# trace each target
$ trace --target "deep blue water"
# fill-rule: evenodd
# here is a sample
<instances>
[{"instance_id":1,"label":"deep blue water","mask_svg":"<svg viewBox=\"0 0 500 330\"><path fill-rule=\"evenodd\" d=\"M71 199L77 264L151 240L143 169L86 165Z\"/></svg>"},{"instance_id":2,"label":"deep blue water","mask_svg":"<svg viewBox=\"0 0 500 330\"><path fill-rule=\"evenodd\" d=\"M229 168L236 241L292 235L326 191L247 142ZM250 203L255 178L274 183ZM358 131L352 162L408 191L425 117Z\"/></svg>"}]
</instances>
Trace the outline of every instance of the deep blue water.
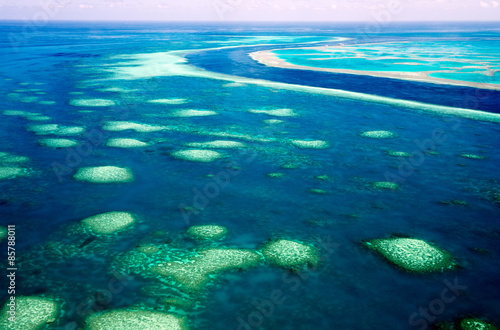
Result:
<instances>
[{"instance_id":1,"label":"deep blue water","mask_svg":"<svg viewBox=\"0 0 500 330\"><path fill-rule=\"evenodd\" d=\"M363 25L195 24L125 23L54 23L19 37L24 25L18 22L1 22L0 27L0 151L29 157L26 177L0 181L0 225L16 224L19 267L17 285L19 295L52 294L65 301L64 314L50 329L75 329L91 311L138 305L164 310L161 300L145 296L141 289L154 281L137 275L107 303L96 303L94 298L113 278L110 267L113 258L143 243L166 243L181 249L197 246L182 233L192 224L219 224L227 227L230 233L220 246L257 249L267 240L281 236L317 245L321 253L320 267L301 276L266 265L243 272L229 272L207 290L197 309L182 311L193 329L239 329L239 317L245 319L256 310L255 301L268 300L273 290L281 290L287 299L262 320L259 329L420 329L409 321L411 315L440 297L446 281L457 281L467 289L433 318L433 322L454 320L465 315L475 315L499 324L500 208L494 196L500 196L498 165L500 161L500 129L498 124L449 116L440 116L417 110L255 85L228 86L229 81L178 75L125 79L116 76L117 68L138 65L125 56L178 50L261 44L262 40L240 40L239 36L268 36L274 45L195 52L187 56L189 63L205 70L272 81L325 87L499 113L500 92L477 89L336 74L268 68L253 62L245 55L251 51L301 45L311 41L322 43L333 37L350 37L352 43L370 41L500 37L499 24L421 24L395 25L376 34L362 34ZM413 275L397 269L361 246L362 240L389 237L395 233L428 240L453 253L462 269L428 275ZM184 149L183 143L215 140L214 131L271 139L268 143L229 138L246 143L247 149L221 150L227 157L212 163L196 163L174 159L169 153ZM72 227L86 217L109 211L127 211L136 214L140 221L131 229L107 239L99 238L82 247L86 237L72 233ZM39 145L38 139L57 136L38 136L28 130L29 125L45 123L1 114L5 109L39 113L52 118L47 123L84 127L87 135L64 137L77 141L80 147L52 149ZM71 176L81 167L106 165L127 166L136 175L133 183L102 185L74 181ZM172 126L173 130L150 133L102 131L103 121L118 120ZM51 257L45 252L54 241L73 245L88 253L65 259ZM104 140L118 137L133 138L152 143L147 148L123 149L105 147ZM228 173L231 181L203 203L197 195L216 181L206 175ZM273 116L252 113L247 110L292 108L298 117L275 117L285 122L273 125L262 123ZM183 118L163 117L173 109L200 109L217 111L217 116ZM416 152L433 150L413 165L386 154L390 150ZM70 106L70 99L112 99L116 106L100 108ZM290 139L328 141L329 149L298 149L286 142ZM383 129L397 133L398 138L383 140L361 138L360 132ZM386 181L389 176L401 186L396 192L371 189L370 182ZM181 105L154 105L148 99L185 98L189 102ZM204 207L186 223L178 206ZM130 89L130 93L98 91L110 87ZM268 178L267 173L284 172L284 179ZM484 155L485 159L467 159L460 154ZM441 203L453 200L466 201L468 206ZM272 40L276 36L291 36L295 41ZM65 170L58 178L53 167L62 165ZM313 188L327 190L325 195L311 194ZM89 133L97 134L100 140L94 144ZM280 166L291 163L297 168L285 170ZM330 180L317 180L317 175L329 175ZM439 142L431 140L438 130ZM90 300L91 308L80 308ZM2 301L8 297L2 288Z\"/></svg>"}]
</instances>

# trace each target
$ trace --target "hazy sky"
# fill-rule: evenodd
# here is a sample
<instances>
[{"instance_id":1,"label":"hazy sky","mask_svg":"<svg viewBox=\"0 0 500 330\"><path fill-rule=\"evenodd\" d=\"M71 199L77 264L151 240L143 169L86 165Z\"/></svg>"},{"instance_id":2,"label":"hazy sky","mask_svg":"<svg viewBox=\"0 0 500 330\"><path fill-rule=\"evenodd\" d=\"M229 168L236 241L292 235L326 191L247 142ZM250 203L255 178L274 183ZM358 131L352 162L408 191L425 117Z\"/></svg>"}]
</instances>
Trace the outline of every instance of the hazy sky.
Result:
<instances>
[{"instance_id":1,"label":"hazy sky","mask_svg":"<svg viewBox=\"0 0 500 330\"><path fill-rule=\"evenodd\" d=\"M260 21L371 21L378 20L382 22L393 21L424 20L444 21L455 20L500 21L500 0L0 0L0 19L21 19L42 21L51 20L147 20L176 21L180 20L237 21L245 20Z\"/></svg>"}]
</instances>

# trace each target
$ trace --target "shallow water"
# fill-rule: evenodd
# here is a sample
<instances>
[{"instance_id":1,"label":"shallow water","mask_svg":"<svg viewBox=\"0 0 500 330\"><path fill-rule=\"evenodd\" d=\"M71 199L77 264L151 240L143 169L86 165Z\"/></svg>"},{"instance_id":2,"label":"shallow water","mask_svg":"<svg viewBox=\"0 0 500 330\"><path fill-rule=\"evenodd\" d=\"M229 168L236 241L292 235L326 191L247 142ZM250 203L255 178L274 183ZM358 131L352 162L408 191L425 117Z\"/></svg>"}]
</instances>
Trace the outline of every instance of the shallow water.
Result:
<instances>
[{"instance_id":1,"label":"shallow water","mask_svg":"<svg viewBox=\"0 0 500 330\"><path fill-rule=\"evenodd\" d=\"M408 321L411 315L441 295L445 280L466 285L465 292L436 316L436 321L449 321L470 313L500 323L498 294L500 261L499 189L500 129L496 123L430 113L409 108L262 85L240 83L240 79L220 79L214 72L273 81L339 89L406 100L498 112L499 94L493 91L343 75L322 76L265 68L253 63L244 55L256 49L305 46L309 42L326 42L337 37L359 38L350 26L305 26L304 31L292 31L286 26L248 26L129 24L124 25L69 23L45 26L14 49L6 37L21 30L22 23L2 23L0 82L1 110L27 111L51 117L45 124L84 128L86 133L70 137L80 146L55 149L39 145L40 138L66 138L58 132L41 137L28 129L34 123L23 117L0 115L1 152L28 157L30 162L19 164L28 175L0 182L0 225L16 224L19 271L17 295L47 294L65 300L64 315L48 329L76 329L92 311L133 306L169 310L160 298L147 296L142 288L153 283L178 291L157 280L136 274L107 301L96 301L96 294L110 285L117 257L141 244L166 244L174 250L190 250L200 245L183 234L190 225L217 224L229 228L226 239L205 245L258 250L269 239L284 237L318 246L322 260L317 268L299 275L266 264L240 272L227 272L194 298L199 307L170 310L187 317L192 329L236 329L256 311L255 301L269 300L273 290L281 290L285 299L251 328L274 329L419 329ZM431 241L454 255L462 269L427 275L415 275L401 271L360 245L363 240L389 237L395 233ZM187 56L190 63L210 71L196 76L189 70L169 71L176 66L157 67L151 62L142 76L127 75L143 54L244 45L253 47L200 52ZM442 27L409 26L369 37L375 40L413 40L415 47L423 47L419 37L482 37L484 26L464 25L449 33ZM74 229L82 219L110 211L126 211L138 217L133 227L111 236L93 238ZM125 166L135 175L133 183L99 184L77 181L72 178L80 167ZM227 140L245 143L243 148L213 149L225 157L206 163L174 158L174 152L191 149L185 144ZM159 126L163 129L105 131L107 122L116 121ZM105 145L112 138L135 139L149 144L140 148L113 148ZM314 149L294 147L292 140L326 141L330 148ZM360 136L364 131L391 131L397 136L389 139L371 139ZM396 191L373 189L372 182L393 181L401 186ZM214 111L216 116L189 116L185 110ZM412 158L392 157L387 151L413 152ZM487 26L489 37L498 38L498 26ZM294 116L276 116L278 109L292 109ZM68 244L54 257L54 242ZM469 159L461 154L480 155L485 159ZM280 119L281 123L266 124L267 119ZM284 173L283 177L269 177L268 173ZM170 99L184 102L150 102ZM310 189L321 189L325 194L313 193ZM315 178L327 174L328 180ZM90 307L80 307L90 300Z\"/></svg>"}]
</instances>

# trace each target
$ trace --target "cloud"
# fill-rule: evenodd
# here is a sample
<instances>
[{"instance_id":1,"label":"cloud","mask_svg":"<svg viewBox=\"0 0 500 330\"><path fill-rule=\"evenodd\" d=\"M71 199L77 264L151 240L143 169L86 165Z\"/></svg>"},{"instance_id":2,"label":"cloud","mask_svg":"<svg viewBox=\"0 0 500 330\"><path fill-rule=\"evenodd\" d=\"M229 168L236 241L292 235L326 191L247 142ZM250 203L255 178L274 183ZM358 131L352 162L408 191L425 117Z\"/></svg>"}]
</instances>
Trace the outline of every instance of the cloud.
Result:
<instances>
[{"instance_id":1,"label":"cloud","mask_svg":"<svg viewBox=\"0 0 500 330\"><path fill-rule=\"evenodd\" d=\"M484 8L490 7L489 6L489 4L487 2L481 1L480 2L480 6Z\"/></svg>"},{"instance_id":2,"label":"cloud","mask_svg":"<svg viewBox=\"0 0 500 330\"><path fill-rule=\"evenodd\" d=\"M495 7L499 7L500 3L496 1L491 1L492 7L497 8Z\"/></svg>"}]
</instances>

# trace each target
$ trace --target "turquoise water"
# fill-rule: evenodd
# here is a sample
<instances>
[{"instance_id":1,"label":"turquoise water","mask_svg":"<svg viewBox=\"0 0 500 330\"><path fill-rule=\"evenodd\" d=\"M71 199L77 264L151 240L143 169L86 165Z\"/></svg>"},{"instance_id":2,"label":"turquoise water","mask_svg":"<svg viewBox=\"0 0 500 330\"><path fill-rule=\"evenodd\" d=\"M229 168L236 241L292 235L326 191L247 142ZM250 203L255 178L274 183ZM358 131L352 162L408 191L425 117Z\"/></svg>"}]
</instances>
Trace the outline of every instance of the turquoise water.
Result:
<instances>
[{"instance_id":1,"label":"turquoise water","mask_svg":"<svg viewBox=\"0 0 500 330\"><path fill-rule=\"evenodd\" d=\"M498 66L499 60L497 55L500 51L500 40L485 39L487 40L472 40L462 41L458 40L418 42L406 43L407 42L375 44L368 46L347 45L337 48L324 48L310 50L306 49L290 49L274 51L279 57L293 64L305 66L324 68L345 69L365 71L402 72L424 72L431 71L430 76L434 77L472 82L477 82L498 84L498 76L491 77L485 74L488 69L492 69ZM473 66L478 67L470 74L463 74L470 70L465 66ZM415 65L402 65L401 62L411 62ZM451 68L452 72L441 72ZM325 60L319 60L323 54Z\"/></svg>"},{"instance_id":2,"label":"turquoise water","mask_svg":"<svg viewBox=\"0 0 500 330\"><path fill-rule=\"evenodd\" d=\"M89 315L125 307L183 315L191 329L242 329L240 320L248 322L277 289L286 299L245 328L257 329L420 329L411 316L439 298L448 281L457 281L467 288L427 324L452 321L469 314L498 324L500 251L498 147L500 143L498 123L461 117L404 106L407 94L395 88L397 103L368 102L360 95L349 98L322 93L318 89L300 90L275 83L265 84L187 65L176 51L238 46L248 61L248 46L271 42L288 48L344 36L355 38L350 27L315 27L293 35L287 26L165 25L67 23L47 26L14 50L7 39L1 39L0 92L0 152L29 158L15 162L1 156L0 166L21 169L22 175L0 180L0 225L16 224L17 269L17 295L50 297L61 303L61 313L46 329L82 329ZM166 261L184 261L202 248L247 249L260 253L265 243L278 237L311 245L318 251L319 264L308 269L284 269L265 261L254 267L235 269L213 277L200 291L192 292L177 281L151 273L151 267ZM364 240L394 236L410 236L435 244L452 254L461 268L429 274L414 274L399 269L363 246ZM95 235L80 228L82 219L107 212L130 212L137 220L132 226L110 235ZM80 168L99 166L127 167L134 175L133 182L100 184L73 179ZM243 143L237 149L205 148L223 156L212 162L194 162L175 157L176 152L193 149L185 144L226 140ZM445 96L479 110L488 97L497 98L492 91L455 89L447 95L428 84L427 104ZM223 225L229 230L225 239L200 243L185 234L190 225ZM138 148L115 148L107 146L108 139L135 139L148 144ZM49 148L40 140L49 138L74 140L78 145L67 148ZM162 250L158 258L145 253L133 261L126 258L143 246L155 246ZM233 56L223 70L250 71L241 57ZM390 139L363 138L362 132L382 130L396 134ZM377 38L408 38L415 30L410 26ZM324 149L300 148L295 141L325 141ZM373 182L390 181L400 186L397 190L376 189ZM18 32L23 23L1 23L7 35ZM200 59L217 67L219 53ZM390 150L411 153L407 158L390 156ZM209 111L211 115L197 116L186 110ZM462 31L464 39L476 35L475 29ZM272 82L281 76L267 73L262 78ZM118 276L123 286L109 294ZM125 122L129 127L120 131L114 121ZM83 132L59 129L63 126L83 128ZM348 89L352 80L335 78ZM35 125L58 124L45 130ZM354 77L358 84L367 85L362 77ZM1 304L9 298L3 289Z\"/></svg>"}]
</instances>

